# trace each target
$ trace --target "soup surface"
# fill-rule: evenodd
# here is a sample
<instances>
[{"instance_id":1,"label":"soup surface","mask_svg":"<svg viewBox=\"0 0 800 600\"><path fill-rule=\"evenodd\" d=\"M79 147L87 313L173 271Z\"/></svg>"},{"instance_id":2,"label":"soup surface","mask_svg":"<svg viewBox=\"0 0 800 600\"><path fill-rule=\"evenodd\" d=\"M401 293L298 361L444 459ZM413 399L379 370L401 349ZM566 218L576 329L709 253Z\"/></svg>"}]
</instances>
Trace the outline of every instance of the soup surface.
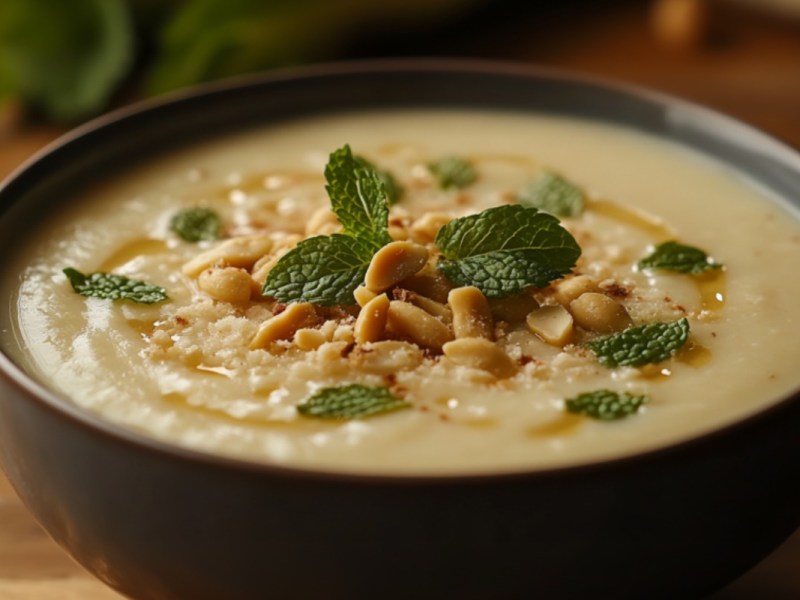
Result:
<instances>
[{"instance_id":1,"label":"soup surface","mask_svg":"<svg viewBox=\"0 0 800 600\"><path fill-rule=\"evenodd\" d=\"M596 461L656 448L717 428L779 401L800 384L800 317L798 313L800 236L797 216L730 170L706 158L641 134L602 124L544 116L475 112L401 111L310 118L231 136L155 159L87 190L37 230L2 283L13 299L4 346L24 346L14 357L51 387L108 420L182 446L279 465L368 473L481 473L543 468ZM272 268L303 239L341 230L331 212L323 174L330 152L345 145L395 177L405 190L390 210L387 233L428 257L401 281L360 291L359 302L290 305L259 293ZM478 307L462 325L450 288L466 287L443 277L437 267L436 233L443 224L499 206L521 206L527 187L544 173L558 173L579 189L583 208L561 222L582 248L573 272L549 285L529 286L503 302L471 289ZM590 344L633 326L685 320L689 337L656 364L605 366ZM319 391L351 384L388 390L401 408L362 418L321 419L297 409ZM163 287L170 300L151 304L115 301L76 294L63 271L115 273ZM709 254L704 273L692 274L638 265L659 243L674 240ZM604 420L570 410L567 401L597 390L611 390L637 402L624 418ZM189 242L176 235L173 219L179 210L209 208L222 223L209 241ZM445 156L456 156L474 169L475 181L443 187L430 165ZM417 335L419 325L451 338L484 339L465 350ZM379 331L367 334L359 306L386 292L377 310ZM255 240L259 255L241 259L231 255L229 238ZM608 308L613 317L595 318Z\"/></svg>"}]
</instances>

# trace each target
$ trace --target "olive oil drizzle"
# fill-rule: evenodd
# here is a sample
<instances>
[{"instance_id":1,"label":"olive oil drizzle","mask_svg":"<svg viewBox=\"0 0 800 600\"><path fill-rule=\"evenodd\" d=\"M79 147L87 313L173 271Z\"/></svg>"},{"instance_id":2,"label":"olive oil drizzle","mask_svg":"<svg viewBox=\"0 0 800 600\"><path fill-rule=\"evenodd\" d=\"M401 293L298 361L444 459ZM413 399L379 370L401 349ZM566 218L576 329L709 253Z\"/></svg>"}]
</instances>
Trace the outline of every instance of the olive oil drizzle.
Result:
<instances>
[{"instance_id":1,"label":"olive oil drizzle","mask_svg":"<svg viewBox=\"0 0 800 600\"><path fill-rule=\"evenodd\" d=\"M98 271L103 272L111 272L133 260L142 256L148 256L165 253L169 251L169 247L164 240L146 238L142 238L129 242L121 247L109 257L99 266Z\"/></svg>"}]
</instances>

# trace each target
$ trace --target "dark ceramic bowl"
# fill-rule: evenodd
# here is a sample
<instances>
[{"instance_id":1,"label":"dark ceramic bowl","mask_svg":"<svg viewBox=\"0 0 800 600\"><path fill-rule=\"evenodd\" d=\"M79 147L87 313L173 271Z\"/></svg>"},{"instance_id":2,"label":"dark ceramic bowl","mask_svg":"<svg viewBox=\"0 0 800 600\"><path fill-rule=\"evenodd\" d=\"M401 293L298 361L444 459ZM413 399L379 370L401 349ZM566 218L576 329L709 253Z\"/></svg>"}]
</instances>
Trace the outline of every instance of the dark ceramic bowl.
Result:
<instances>
[{"instance_id":1,"label":"dark ceramic bowl","mask_svg":"<svg viewBox=\"0 0 800 600\"><path fill-rule=\"evenodd\" d=\"M682 444L628 458L575 467L497 476L378 477L329 474L230 460L167 445L99 419L49 390L4 354L0 354L0 462L18 493L48 532L87 568L114 588L139 599L368 598L690 598L709 593L747 570L795 530L800 521L800 394L794 394L749 419ZM340 109L411 106L474 107L557 113L599 119L655 134L716 157L777 195L800 205L800 158L788 148L749 127L712 112L652 93L555 73L505 65L448 62L396 61L320 67L212 86L103 117L58 141L17 172L0 191L0 257L11 252L16 234L34 228L38 216L94 178L163 149L247 126Z\"/></svg>"}]
</instances>

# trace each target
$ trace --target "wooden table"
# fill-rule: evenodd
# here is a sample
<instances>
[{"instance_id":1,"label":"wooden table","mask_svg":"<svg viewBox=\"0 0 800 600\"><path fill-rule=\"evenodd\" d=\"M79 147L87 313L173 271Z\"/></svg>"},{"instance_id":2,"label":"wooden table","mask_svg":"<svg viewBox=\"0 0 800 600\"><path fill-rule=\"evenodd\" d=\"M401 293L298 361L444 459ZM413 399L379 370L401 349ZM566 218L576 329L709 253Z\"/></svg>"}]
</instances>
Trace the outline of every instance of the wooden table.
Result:
<instances>
[{"instance_id":1,"label":"wooden table","mask_svg":"<svg viewBox=\"0 0 800 600\"><path fill-rule=\"evenodd\" d=\"M655 44L647 28L647 16L641 6L627 5L609 12L594 11L589 19L570 14L568 37L562 23L540 20L534 15L493 27L482 39L456 40L446 53L512 59L547 64L599 74L646 85L699 101L734 115L800 147L800 29L758 21L733 30L734 40L691 54L669 52ZM120 597L85 572L46 536L21 504L0 473L0 600L109 600ZM729 587L713 596L713 600L791 600L800 598L800 532L756 568ZM38 126L0 132L0 177L5 175L32 153L62 131L58 128Z\"/></svg>"}]
</instances>

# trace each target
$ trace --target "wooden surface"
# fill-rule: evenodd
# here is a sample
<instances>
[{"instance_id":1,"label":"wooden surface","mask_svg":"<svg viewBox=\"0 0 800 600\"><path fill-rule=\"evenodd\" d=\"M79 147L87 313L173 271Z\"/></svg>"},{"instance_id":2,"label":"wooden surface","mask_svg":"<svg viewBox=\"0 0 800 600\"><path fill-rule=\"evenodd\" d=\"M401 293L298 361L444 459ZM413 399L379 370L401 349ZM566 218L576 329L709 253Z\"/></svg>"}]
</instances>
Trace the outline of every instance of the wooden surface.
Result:
<instances>
[{"instance_id":1,"label":"wooden surface","mask_svg":"<svg viewBox=\"0 0 800 600\"><path fill-rule=\"evenodd\" d=\"M800 29L760 20L734 21L720 39L706 48L692 52L670 52L655 43L648 28L648 15L642 6L627 5L614 11L595 11L588 20L576 15L549 15L543 21L534 15L494 25L479 38L455 39L452 46L441 53L510 59L554 65L642 84L708 104L762 128L800 148ZM0 600L110 600L121 597L87 574L47 537L26 511L0 473ZM713 600L792 600L800 598L800 532L757 567L726 589L713 596ZM63 130L47 126L12 127L0 124L0 177L9 171Z\"/></svg>"}]
</instances>

